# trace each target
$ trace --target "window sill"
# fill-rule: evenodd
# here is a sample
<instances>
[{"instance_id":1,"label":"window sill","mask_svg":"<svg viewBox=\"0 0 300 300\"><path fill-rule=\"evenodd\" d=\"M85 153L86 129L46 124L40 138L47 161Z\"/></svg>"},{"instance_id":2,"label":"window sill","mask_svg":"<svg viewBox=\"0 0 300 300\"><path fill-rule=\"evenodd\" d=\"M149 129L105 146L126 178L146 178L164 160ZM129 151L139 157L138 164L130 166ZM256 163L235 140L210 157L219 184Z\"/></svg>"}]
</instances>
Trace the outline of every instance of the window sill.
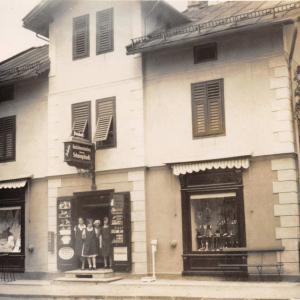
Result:
<instances>
[{"instance_id":1,"label":"window sill","mask_svg":"<svg viewBox=\"0 0 300 300\"><path fill-rule=\"evenodd\" d=\"M206 138L210 138L219 137L226 136L226 133L222 133L218 134L213 134L215 135L211 134L200 136L196 136L198 137L193 136L193 140L203 139Z\"/></svg>"},{"instance_id":2,"label":"window sill","mask_svg":"<svg viewBox=\"0 0 300 300\"><path fill-rule=\"evenodd\" d=\"M3 163L14 162L17 160L15 159L11 159L9 160L0 160L0 164Z\"/></svg>"},{"instance_id":3,"label":"window sill","mask_svg":"<svg viewBox=\"0 0 300 300\"><path fill-rule=\"evenodd\" d=\"M102 147L96 146L96 151L99 150L104 150L113 148L117 148L117 145L110 145L106 146L100 146Z\"/></svg>"},{"instance_id":4,"label":"window sill","mask_svg":"<svg viewBox=\"0 0 300 300\"><path fill-rule=\"evenodd\" d=\"M114 52L114 49L111 49L106 51L100 52L96 52L96 55L101 55L106 54L112 52Z\"/></svg>"}]
</instances>

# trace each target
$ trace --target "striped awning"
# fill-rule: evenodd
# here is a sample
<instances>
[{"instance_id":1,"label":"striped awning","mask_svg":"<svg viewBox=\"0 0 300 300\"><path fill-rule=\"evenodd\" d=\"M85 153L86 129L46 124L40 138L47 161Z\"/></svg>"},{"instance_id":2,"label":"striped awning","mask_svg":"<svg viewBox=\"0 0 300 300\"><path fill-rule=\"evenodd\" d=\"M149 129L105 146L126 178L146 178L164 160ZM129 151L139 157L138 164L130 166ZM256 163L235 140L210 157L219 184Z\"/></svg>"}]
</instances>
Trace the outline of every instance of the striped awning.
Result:
<instances>
[{"instance_id":1,"label":"striped awning","mask_svg":"<svg viewBox=\"0 0 300 300\"><path fill-rule=\"evenodd\" d=\"M211 170L212 168L217 169L222 168L220 169L231 168L229 169L236 168L245 168L245 169L249 167L249 158L241 157L243 158L238 158L226 159L210 161L196 162L188 162L184 163L172 164L173 172L173 174L177 176L181 174L203 171L208 170L206 169Z\"/></svg>"},{"instance_id":2,"label":"striped awning","mask_svg":"<svg viewBox=\"0 0 300 300\"><path fill-rule=\"evenodd\" d=\"M25 179L19 179L15 180L5 181L0 182L0 189L13 189L20 188L24 187L29 179L27 178Z\"/></svg>"}]
</instances>

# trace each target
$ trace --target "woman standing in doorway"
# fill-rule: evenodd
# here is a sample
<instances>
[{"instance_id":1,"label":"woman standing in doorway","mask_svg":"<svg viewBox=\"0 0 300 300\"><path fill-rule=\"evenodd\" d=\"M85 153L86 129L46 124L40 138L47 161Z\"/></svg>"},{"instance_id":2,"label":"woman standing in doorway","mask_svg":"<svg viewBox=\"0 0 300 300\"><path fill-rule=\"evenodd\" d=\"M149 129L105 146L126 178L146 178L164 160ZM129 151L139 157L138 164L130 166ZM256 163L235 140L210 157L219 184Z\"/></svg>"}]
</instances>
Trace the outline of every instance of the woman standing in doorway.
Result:
<instances>
[{"instance_id":1,"label":"woman standing in doorway","mask_svg":"<svg viewBox=\"0 0 300 300\"><path fill-rule=\"evenodd\" d=\"M112 268L112 255L111 250L112 252L111 245L111 239L112 241L111 233L111 229L109 225L109 220L106 216L104 219L104 225L101 229L100 243L100 247L102 250L102 255L104 258L104 269L107 269L108 267L108 257L109 259L110 267L108 268Z\"/></svg>"},{"instance_id":2,"label":"woman standing in doorway","mask_svg":"<svg viewBox=\"0 0 300 300\"><path fill-rule=\"evenodd\" d=\"M98 250L98 255L100 258L101 254L100 243L101 227L100 229L101 221L99 220L95 220L97 221L94 221L95 230L96 238L96 243Z\"/></svg>"},{"instance_id":3,"label":"woman standing in doorway","mask_svg":"<svg viewBox=\"0 0 300 300\"><path fill-rule=\"evenodd\" d=\"M97 245L96 238L95 228L93 226L93 220L89 219L88 218L87 224L87 228L84 229L85 233L85 238L83 246L83 257L87 257L88 262L89 266L89 270L96 270L96 256L98 256L98 250L99 246ZM93 267L91 263L91 261L93 263Z\"/></svg>"},{"instance_id":4,"label":"woman standing in doorway","mask_svg":"<svg viewBox=\"0 0 300 300\"><path fill-rule=\"evenodd\" d=\"M86 258L82 257L82 250L84 241L83 236L84 238L84 230L86 227L84 223L82 217L78 218L78 225L76 225L74 229L75 233L75 256L77 257L77 261L79 261L80 259L81 265L81 269L84 270L85 266L85 259Z\"/></svg>"}]
</instances>

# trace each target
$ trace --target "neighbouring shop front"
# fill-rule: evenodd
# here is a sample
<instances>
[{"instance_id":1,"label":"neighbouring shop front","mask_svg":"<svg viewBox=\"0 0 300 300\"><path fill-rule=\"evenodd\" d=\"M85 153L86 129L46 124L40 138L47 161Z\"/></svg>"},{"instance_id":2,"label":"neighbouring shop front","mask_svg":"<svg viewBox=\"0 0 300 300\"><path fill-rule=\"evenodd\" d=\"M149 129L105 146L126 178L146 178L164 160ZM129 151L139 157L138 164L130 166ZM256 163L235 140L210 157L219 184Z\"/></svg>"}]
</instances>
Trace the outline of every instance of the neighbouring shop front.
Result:
<instances>
[{"instance_id":1,"label":"neighbouring shop front","mask_svg":"<svg viewBox=\"0 0 300 300\"><path fill-rule=\"evenodd\" d=\"M112 240L112 246L113 268L116 271L127 271L131 270L131 231L130 208L130 192L118 193L114 193L114 190L107 190L105 191L94 191L90 192L76 193L71 197L62 197L57 199L57 268L62 271L78 269L78 259L75 255L75 233L74 228L78 223L78 219L81 217L86 225L88 219L96 220L100 220L103 227L105 217L108 217ZM103 267L103 257L99 255L96 262L97 268Z\"/></svg>"},{"instance_id":2,"label":"neighbouring shop front","mask_svg":"<svg viewBox=\"0 0 300 300\"><path fill-rule=\"evenodd\" d=\"M5 267L12 269L16 272L25 272L25 193L28 179L19 179L17 180L4 181L0 182L0 255L1 265L5 265Z\"/></svg>"},{"instance_id":3,"label":"neighbouring shop front","mask_svg":"<svg viewBox=\"0 0 300 300\"><path fill-rule=\"evenodd\" d=\"M245 215L244 210L243 184L242 173L243 168L247 168L249 163L247 158L242 160L237 160L235 164L230 161L173 165L173 173L179 177L181 186L182 218L183 252L183 275L204 275L221 274L222 269L218 266L225 263L230 264L245 263L245 257L239 252L234 252L226 253L226 248L235 248L246 247ZM236 270L227 270L233 272Z\"/></svg>"}]
</instances>

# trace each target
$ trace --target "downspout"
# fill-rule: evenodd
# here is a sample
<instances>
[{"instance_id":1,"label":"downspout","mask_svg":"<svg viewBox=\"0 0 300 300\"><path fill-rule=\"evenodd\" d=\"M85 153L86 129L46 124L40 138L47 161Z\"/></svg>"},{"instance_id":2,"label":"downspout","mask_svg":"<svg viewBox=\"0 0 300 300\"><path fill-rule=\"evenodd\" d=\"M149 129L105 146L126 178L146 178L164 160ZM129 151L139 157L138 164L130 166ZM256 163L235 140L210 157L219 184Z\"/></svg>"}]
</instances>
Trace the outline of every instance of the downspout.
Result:
<instances>
[{"instance_id":1,"label":"downspout","mask_svg":"<svg viewBox=\"0 0 300 300\"><path fill-rule=\"evenodd\" d=\"M299 22L299 18L295 20L294 21L294 30L289 57L288 66L288 70L290 79L289 81L291 97L292 105L293 127L294 125L294 139L296 144L297 162L297 179L298 185L299 187L300 177L300 169L299 148L299 130L297 121L294 117L295 113L295 98L293 88L293 80L292 67L292 63L295 47L296 41L297 41ZM298 200L299 198L299 193L298 195Z\"/></svg>"}]
</instances>

